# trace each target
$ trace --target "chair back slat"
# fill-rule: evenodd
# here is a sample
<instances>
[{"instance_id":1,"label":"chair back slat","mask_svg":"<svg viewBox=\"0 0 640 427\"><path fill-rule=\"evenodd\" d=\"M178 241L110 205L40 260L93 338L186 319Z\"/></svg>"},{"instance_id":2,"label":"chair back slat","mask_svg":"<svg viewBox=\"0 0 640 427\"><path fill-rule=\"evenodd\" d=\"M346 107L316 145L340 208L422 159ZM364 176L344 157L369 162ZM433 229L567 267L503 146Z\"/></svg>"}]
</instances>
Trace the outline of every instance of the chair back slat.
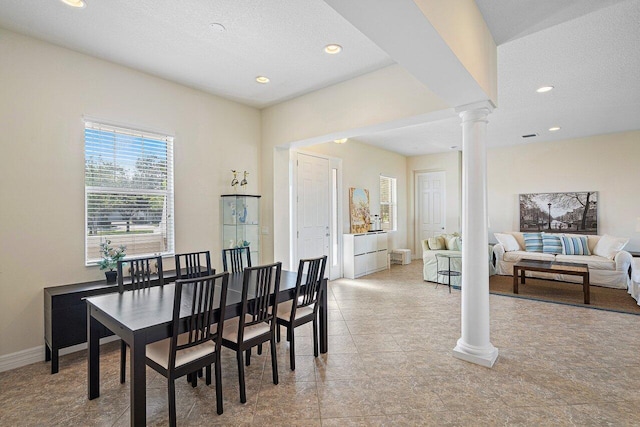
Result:
<instances>
[{"instance_id":1,"label":"chair back slat","mask_svg":"<svg viewBox=\"0 0 640 427\"><path fill-rule=\"evenodd\" d=\"M184 253L175 255L175 261L177 278L180 279L192 278L211 275L215 274L215 269L212 269L210 255L210 251L200 251L202 252Z\"/></svg>"},{"instance_id":2,"label":"chair back slat","mask_svg":"<svg viewBox=\"0 0 640 427\"><path fill-rule=\"evenodd\" d=\"M119 260L117 264L117 276L119 292L124 293L124 264L128 264L127 277L130 279L132 288L134 290L149 289L152 285L152 274L157 274L159 284L164 285L163 269L161 256L154 256L150 257L143 257L126 260Z\"/></svg>"},{"instance_id":3,"label":"chair back slat","mask_svg":"<svg viewBox=\"0 0 640 427\"><path fill-rule=\"evenodd\" d=\"M216 351L220 350L223 322L225 312L229 273L225 272L217 275L202 276L188 279L180 279L175 282L175 291L173 313L173 330L170 353L169 366L175 367L176 352L211 341L216 345ZM189 313L186 319L181 319L181 309L183 305L183 299L189 300ZM181 333L180 324L184 321L187 329L181 332L187 334L187 341L178 345L178 337ZM214 311L219 308L218 320L214 318ZM216 330L211 328L217 323Z\"/></svg>"},{"instance_id":4,"label":"chair back slat","mask_svg":"<svg viewBox=\"0 0 640 427\"><path fill-rule=\"evenodd\" d=\"M246 246L246 247L233 248L229 249L223 249L222 253L223 263L223 267L224 271L228 271L231 273L238 273L243 272L246 263L246 267L252 267L251 258L250 247Z\"/></svg>"},{"instance_id":5,"label":"chair back slat","mask_svg":"<svg viewBox=\"0 0 640 427\"><path fill-rule=\"evenodd\" d=\"M244 269L242 297L242 310L239 322L240 321L238 342L242 342L244 328L250 326L264 322L269 322L274 318L277 308L277 295L279 291L282 263L278 262L276 263ZM253 292L253 298L251 302L247 301L250 288ZM251 320L247 322L246 317L247 313L251 316Z\"/></svg>"},{"instance_id":6,"label":"chair back slat","mask_svg":"<svg viewBox=\"0 0 640 427\"><path fill-rule=\"evenodd\" d=\"M292 305L291 319L295 319L296 308L308 306L314 304L314 312L317 311L320 288L321 282L323 280L326 267L327 255L322 257L307 259L300 259L296 283L296 288L294 302Z\"/></svg>"}]
</instances>

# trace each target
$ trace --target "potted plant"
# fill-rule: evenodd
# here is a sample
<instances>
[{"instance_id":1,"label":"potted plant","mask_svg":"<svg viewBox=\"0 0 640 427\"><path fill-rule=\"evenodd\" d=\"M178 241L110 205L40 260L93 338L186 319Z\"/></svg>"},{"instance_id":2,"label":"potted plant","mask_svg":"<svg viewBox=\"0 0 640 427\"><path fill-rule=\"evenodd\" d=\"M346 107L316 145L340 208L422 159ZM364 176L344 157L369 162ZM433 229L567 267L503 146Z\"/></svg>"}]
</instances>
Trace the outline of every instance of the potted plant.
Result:
<instances>
[{"instance_id":1,"label":"potted plant","mask_svg":"<svg viewBox=\"0 0 640 427\"><path fill-rule=\"evenodd\" d=\"M126 246L121 245L117 248L111 247L111 240L106 240L100 244L100 247L102 259L98 264L101 270L110 270L105 272L107 283L115 283L117 278L117 271L113 271L117 266L117 262L126 256Z\"/></svg>"}]
</instances>

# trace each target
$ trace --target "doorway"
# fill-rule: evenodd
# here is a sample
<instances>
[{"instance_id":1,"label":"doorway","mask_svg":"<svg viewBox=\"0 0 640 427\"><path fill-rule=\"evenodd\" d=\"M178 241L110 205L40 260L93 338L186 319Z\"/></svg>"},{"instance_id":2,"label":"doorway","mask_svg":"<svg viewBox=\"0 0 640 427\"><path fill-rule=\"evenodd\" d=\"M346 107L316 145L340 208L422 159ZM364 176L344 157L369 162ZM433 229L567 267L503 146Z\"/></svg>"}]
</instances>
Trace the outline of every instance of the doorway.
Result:
<instances>
[{"instance_id":1,"label":"doorway","mask_svg":"<svg viewBox=\"0 0 640 427\"><path fill-rule=\"evenodd\" d=\"M424 172L415 174L416 204L416 210L415 217L417 223L415 229L415 254L422 254L422 249L421 242L426 239L445 232L446 228L446 208L445 179L446 175L444 171L436 172Z\"/></svg>"}]
</instances>

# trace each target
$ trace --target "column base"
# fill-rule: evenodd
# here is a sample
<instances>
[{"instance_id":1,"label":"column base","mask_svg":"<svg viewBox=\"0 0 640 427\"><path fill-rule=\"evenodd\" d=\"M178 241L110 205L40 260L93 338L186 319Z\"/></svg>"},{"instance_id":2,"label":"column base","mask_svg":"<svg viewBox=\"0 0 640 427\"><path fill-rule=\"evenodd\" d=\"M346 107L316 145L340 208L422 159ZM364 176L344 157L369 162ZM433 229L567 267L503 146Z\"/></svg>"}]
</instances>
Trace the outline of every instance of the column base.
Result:
<instances>
[{"instance_id":1,"label":"column base","mask_svg":"<svg viewBox=\"0 0 640 427\"><path fill-rule=\"evenodd\" d=\"M487 347L479 347L464 343L460 337L456 346L453 350L453 356L459 359L472 363L491 368L497 360L499 354L498 349L489 343Z\"/></svg>"}]
</instances>

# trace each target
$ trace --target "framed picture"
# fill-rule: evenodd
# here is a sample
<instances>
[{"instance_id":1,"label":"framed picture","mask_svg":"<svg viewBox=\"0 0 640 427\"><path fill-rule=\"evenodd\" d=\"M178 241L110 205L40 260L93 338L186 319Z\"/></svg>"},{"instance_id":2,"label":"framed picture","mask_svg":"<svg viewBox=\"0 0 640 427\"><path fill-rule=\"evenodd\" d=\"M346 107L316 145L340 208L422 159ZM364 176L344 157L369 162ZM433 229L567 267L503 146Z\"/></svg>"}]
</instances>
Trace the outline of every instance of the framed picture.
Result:
<instances>
[{"instance_id":1,"label":"framed picture","mask_svg":"<svg viewBox=\"0 0 640 427\"><path fill-rule=\"evenodd\" d=\"M520 216L520 232L544 231L556 233L597 234L598 227L597 220L597 210L598 192L594 191L587 192L541 193L519 194Z\"/></svg>"},{"instance_id":2,"label":"framed picture","mask_svg":"<svg viewBox=\"0 0 640 427\"><path fill-rule=\"evenodd\" d=\"M370 223L369 196L369 191L365 189L354 188L350 188L349 191L350 226L350 233L364 233L368 232Z\"/></svg>"}]
</instances>

